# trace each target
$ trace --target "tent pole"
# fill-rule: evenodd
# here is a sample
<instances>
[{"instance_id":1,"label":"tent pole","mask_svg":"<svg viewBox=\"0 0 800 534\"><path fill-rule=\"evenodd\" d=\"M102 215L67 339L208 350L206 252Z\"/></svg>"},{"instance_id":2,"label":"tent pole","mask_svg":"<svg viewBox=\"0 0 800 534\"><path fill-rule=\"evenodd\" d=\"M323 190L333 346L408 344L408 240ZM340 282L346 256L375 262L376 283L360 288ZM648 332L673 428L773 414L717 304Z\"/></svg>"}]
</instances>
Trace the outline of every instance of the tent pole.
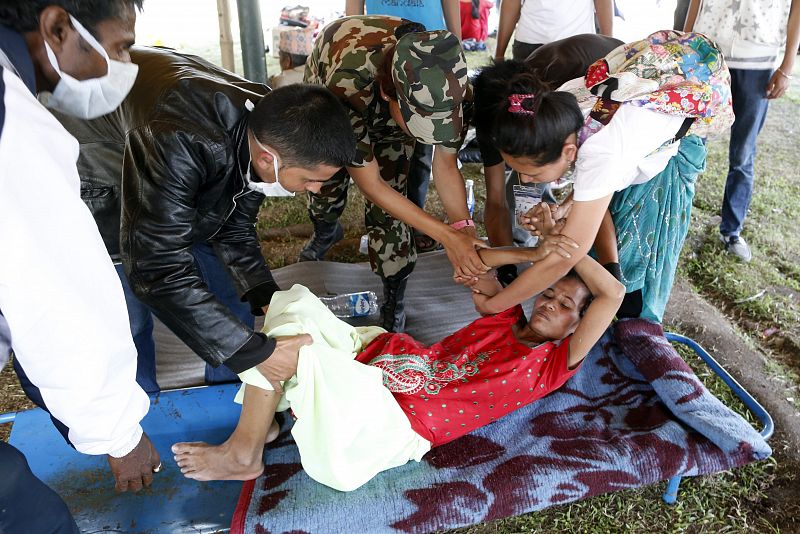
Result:
<instances>
[{"instance_id":1,"label":"tent pole","mask_svg":"<svg viewBox=\"0 0 800 534\"><path fill-rule=\"evenodd\" d=\"M221 62L223 68L231 72L235 72L233 41L231 27L231 21L229 4L229 0L217 0L218 15L219 19L220 40Z\"/></svg>"},{"instance_id":2,"label":"tent pole","mask_svg":"<svg viewBox=\"0 0 800 534\"><path fill-rule=\"evenodd\" d=\"M244 72L244 77L252 82L267 83L266 57L259 0L237 0L237 7L239 22Z\"/></svg>"}]
</instances>

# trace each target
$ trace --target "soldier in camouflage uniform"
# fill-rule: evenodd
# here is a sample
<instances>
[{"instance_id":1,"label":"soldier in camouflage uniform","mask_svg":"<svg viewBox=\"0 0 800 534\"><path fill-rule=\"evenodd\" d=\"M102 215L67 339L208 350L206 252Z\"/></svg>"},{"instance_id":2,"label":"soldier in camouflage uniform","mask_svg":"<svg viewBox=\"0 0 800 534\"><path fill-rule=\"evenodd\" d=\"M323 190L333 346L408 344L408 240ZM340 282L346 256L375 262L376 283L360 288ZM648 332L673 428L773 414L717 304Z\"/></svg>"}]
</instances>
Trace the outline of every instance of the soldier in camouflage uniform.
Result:
<instances>
[{"instance_id":1,"label":"soldier in camouflage uniform","mask_svg":"<svg viewBox=\"0 0 800 534\"><path fill-rule=\"evenodd\" d=\"M319 194L309 194L309 214L314 225L314 234L301 253L300 261L319 260L344 233L338 220L345 207L350 176L368 198L364 215L369 237L369 257L373 271L382 278L384 285L384 303L381 309L383 327L391 331L402 331L405 323L403 300L407 279L417 262L410 224L442 243L457 273L472 275L487 271L474 249L485 244L477 239L467 207L463 178L457 166L457 154L466 133L472 97L467 77L467 68L459 40L448 31L425 32L421 25L400 18L383 16L355 16L336 20L320 32L306 66L305 81L326 86L342 100L348 110L357 139L358 157L325 184ZM448 226L428 215L405 197L410 159L417 141L436 145L433 166L434 180L452 226Z\"/></svg>"}]
</instances>

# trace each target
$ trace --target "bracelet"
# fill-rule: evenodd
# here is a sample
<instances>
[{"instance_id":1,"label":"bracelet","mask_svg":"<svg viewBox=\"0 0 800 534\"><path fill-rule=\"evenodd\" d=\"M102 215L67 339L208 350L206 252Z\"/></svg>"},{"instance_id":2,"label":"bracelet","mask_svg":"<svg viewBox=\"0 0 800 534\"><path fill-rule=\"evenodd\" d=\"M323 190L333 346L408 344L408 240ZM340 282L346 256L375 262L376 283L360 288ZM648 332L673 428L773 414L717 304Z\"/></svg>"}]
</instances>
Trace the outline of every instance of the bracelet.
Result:
<instances>
[{"instance_id":1,"label":"bracelet","mask_svg":"<svg viewBox=\"0 0 800 534\"><path fill-rule=\"evenodd\" d=\"M472 219L464 219L450 224L451 228L456 229L454 230L459 230L466 227L474 227L475 225Z\"/></svg>"},{"instance_id":2,"label":"bracelet","mask_svg":"<svg viewBox=\"0 0 800 534\"><path fill-rule=\"evenodd\" d=\"M781 69L777 67L776 71L789 80L793 80L794 76L786 73Z\"/></svg>"}]
</instances>

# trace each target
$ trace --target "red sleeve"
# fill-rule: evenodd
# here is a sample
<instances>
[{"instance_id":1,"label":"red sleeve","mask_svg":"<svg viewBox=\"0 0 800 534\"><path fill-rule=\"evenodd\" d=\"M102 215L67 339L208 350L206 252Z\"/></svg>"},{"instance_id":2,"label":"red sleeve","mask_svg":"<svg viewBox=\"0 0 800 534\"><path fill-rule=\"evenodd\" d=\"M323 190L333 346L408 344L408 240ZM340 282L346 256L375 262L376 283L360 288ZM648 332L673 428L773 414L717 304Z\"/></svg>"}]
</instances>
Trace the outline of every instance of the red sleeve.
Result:
<instances>
[{"instance_id":1,"label":"red sleeve","mask_svg":"<svg viewBox=\"0 0 800 534\"><path fill-rule=\"evenodd\" d=\"M543 376L547 391L551 392L559 388L581 368L582 361L573 369L568 369L569 353L569 347L572 337L571 335L566 338L557 346L553 346L549 350L549 354L545 356L547 365L543 367Z\"/></svg>"},{"instance_id":2,"label":"red sleeve","mask_svg":"<svg viewBox=\"0 0 800 534\"><path fill-rule=\"evenodd\" d=\"M509 322L512 324L524 317L524 311L521 305L517 305L511 308L510 308L491 317L505 322Z\"/></svg>"}]
</instances>

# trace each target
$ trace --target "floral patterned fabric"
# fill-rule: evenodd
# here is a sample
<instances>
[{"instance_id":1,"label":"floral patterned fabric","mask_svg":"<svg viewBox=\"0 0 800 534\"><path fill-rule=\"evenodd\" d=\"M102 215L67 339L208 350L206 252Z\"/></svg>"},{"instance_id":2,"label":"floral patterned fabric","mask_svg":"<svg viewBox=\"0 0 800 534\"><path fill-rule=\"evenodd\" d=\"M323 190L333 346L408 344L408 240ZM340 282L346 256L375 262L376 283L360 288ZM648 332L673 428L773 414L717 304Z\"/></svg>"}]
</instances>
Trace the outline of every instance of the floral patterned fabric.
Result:
<instances>
[{"instance_id":1,"label":"floral patterned fabric","mask_svg":"<svg viewBox=\"0 0 800 534\"><path fill-rule=\"evenodd\" d=\"M651 34L646 39L620 46L604 58L597 61L589 68L585 77L585 85L597 96L619 102L624 102L663 113L696 119L688 133L704 137L710 133L724 131L733 123L733 114L730 87L730 74L722 56L715 44L702 34L671 31L666 30ZM608 105L599 101L592 115L595 120L606 124L611 115L599 113Z\"/></svg>"},{"instance_id":2,"label":"floral patterned fabric","mask_svg":"<svg viewBox=\"0 0 800 534\"><path fill-rule=\"evenodd\" d=\"M588 355L581 368L560 390L472 433L430 451L422 460L381 473L356 491L342 493L312 481L301 469L298 451L290 436L291 421L285 420L279 438L266 448L266 471L258 480L245 483L231 530L232 534L360 532L379 533L423 533L444 530L538 510L608 492L647 485L676 476L712 473L762 459L772 453L768 445L750 425L711 395L669 344L658 325L642 320L627 320L613 326Z\"/></svg>"}]
</instances>

